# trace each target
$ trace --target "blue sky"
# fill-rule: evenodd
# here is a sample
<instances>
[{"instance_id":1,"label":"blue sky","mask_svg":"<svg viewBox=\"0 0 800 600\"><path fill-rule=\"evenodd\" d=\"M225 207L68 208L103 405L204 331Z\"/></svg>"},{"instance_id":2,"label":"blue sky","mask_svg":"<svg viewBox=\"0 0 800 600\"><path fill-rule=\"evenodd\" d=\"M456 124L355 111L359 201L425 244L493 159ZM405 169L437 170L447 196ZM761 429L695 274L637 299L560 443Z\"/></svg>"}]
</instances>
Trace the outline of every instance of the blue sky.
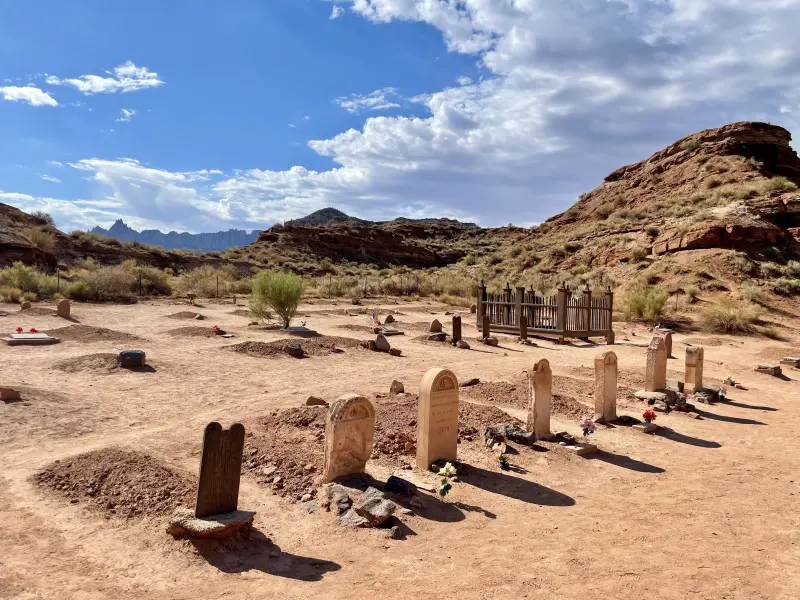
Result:
<instances>
[{"instance_id":1,"label":"blue sky","mask_svg":"<svg viewBox=\"0 0 800 600\"><path fill-rule=\"evenodd\" d=\"M331 205L366 219L445 215L490 225L535 223L565 208L617 166L641 159L685 134L737 120L768 120L797 132L800 109L800 43L794 27L800 22L800 0L567 0L545 4L537 0L340 0L233 0L229 2L136 0L108 2L2 2L0 16L0 200L27 210L47 209L65 231L108 225L119 216L135 227L211 232L232 227L259 228Z\"/></svg>"}]
</instances>

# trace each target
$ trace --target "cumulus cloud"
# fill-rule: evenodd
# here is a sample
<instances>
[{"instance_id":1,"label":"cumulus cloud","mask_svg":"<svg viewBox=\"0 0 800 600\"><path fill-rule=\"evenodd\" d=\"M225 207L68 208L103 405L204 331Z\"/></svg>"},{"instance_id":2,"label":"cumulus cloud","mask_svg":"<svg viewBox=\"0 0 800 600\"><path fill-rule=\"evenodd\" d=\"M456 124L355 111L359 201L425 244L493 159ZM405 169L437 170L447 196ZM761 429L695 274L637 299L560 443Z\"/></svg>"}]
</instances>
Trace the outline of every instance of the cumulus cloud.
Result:
<instances>
[{"instance_id":1,"label":"cumulus cloud","mask_svg":"<svg viewBox=\"0 0 800 600\"><path fill-rule=\"evenodd\" d=\"M107 77L89 74L77 78L63 79L49 74L45 79L46 83L52 85L66 85L74 87L86 95L105 93L129 92L162 86L165 82L159 78L157 73L151 71L146 67L139 67L131 61L127 61L110 71L106 71Z\"/></svg>"},{"instance_id":2,"label":"cumulus cloud","mask_svg":"<svg viewBox=\"0 0 800 600\"><path fill-rule=\"evenodd\" d=\"M115 121L120 122L130 122L134 115L135 116L137 111L133 109L127 109L123 108L121 111L121 116Z\"/></svg>"},{"instance_id":3,"label":"cumulus cloud","mask_svg":"<svg viewBox=\"0 0 800 600\"><path fill-rule=\"evenodd\" d=\"M398 108L401 106L391 98L398 98L397 90L391 87L387 87L382 89L376 90L366 95L354 94L348 97L338 97L333 101L341 107L351 113L357 113L363 110L369 110L373 111L382 110L387 110L393 108Z\"/></svg>"},{"instance_id":4,"label":"cumulus cloud","mask_svg":"<svg viewBox=\"0 0 800 600\"><path fill-rule=\"evenodd\" d=\"M0 87L0 92L5 100L21 102L25 102L33 106L49 106L53 107L58 106L58 102L51 96L42 90L32 85L26 86L10 86Z\"/></svg>"},{"instance_id":5,"label":"cumulus cloud","mask_svg":"<svg viewBox=\"0 0 800 600\"><path fill-rule=\"evenodd\" d=\"M341 6L335 5L332 7L332 11L329 17L330 20L335 20L343 16L345 11L344 10Z\"/></svg>"}]
</instances>

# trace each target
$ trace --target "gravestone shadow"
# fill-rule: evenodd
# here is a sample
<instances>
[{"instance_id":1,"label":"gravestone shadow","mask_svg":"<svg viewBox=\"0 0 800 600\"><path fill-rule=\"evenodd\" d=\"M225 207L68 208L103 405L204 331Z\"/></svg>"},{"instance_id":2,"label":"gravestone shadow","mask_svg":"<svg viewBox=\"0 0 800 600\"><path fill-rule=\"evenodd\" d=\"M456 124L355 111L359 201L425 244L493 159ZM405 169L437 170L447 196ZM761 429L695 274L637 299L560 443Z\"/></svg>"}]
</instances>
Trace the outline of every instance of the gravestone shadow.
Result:
<instances>
[{"instance_id":1,"label":"gravestone shadow","mask_svg":"<svg viewBox=\"0 0 800 600\"><path fill-rule=\"evenodd\" d=\"M748 425L767 425L766 423L752 419L729 416L712 413L698 409L695 411L703 418L723 422Z\"/></svg>"},{"instance_id":2,"label":"gravestone shadow","mask_svg":"<svg viewBox=\"0 0 800 600\"><path fill-rule=\"evenodd\" d=\"M623 468L638 472L647 473L665 473L664 469L660 467L634 459L628 456L622 455L607 451L598 450L597 452L584 456L590 460L597 460Z\"/></svg>"},{"instance_id":3,"label":"gravestone shadow","mask_svg":"<svg viewBox=\"0 0 800 600\"><path fill-rule=\"evenodd\" d=\"M654 433L654 435L673 441L697 447L708 448L720 448L722 445L717 442L686 435L678 432L670 428L661 426Z\"/></svg>"},{"instance_id":4,"label":"gravestone shadow","mask_svg":"<svg viewBox=\"0 0 800 600\"><path fill-rule=\"evenodd\" d=\"M207 540L192 540L191 542L198 554L204 558L208 563L224 573L233 574L251 571L258 571L272 575L303 581L321 581L326 573L340 570L341 566L335 562L292 554L284 552L259 530L252 529L248 538L242 538L221 541Z\"/></svg>"},{"instance_id":5,"label":"gravestone shadow","mask_svg":"<svg viewBox=\"0 0 800 600\"><path fill-rule=\"evenodd\" d=\"M155 373L157 372L156 368L149 364L145 364L145 365L141 367L125 368L121 368L122 370L127 371L138 373Z\"/></svg>"},{"instance_id":6,"label":"gravestone shadow","mask_svg":"<svg viewBox=\"0 0 800 600\"><path fill-rule=\"evenodd\" d=\"M545 506L575 506L575 500L569 496L557 491L529 480L468 465L468 468L459 473L459 479L463 482L486 491L502 495L529 503Z\"/></svg>"},{"instance_id":7,"label":"gravestone shadow","mask_svg":"<svg viewBox=\"0 0 800 600\"><path fill-rule=\"evenodd\" d=\"M780 409L774 407L755 405L748 404L727 399L724 400L720 399L718 403L735 407L740 408L758 410L773 412L780 410Z\"/></svg>"}]
</instances>

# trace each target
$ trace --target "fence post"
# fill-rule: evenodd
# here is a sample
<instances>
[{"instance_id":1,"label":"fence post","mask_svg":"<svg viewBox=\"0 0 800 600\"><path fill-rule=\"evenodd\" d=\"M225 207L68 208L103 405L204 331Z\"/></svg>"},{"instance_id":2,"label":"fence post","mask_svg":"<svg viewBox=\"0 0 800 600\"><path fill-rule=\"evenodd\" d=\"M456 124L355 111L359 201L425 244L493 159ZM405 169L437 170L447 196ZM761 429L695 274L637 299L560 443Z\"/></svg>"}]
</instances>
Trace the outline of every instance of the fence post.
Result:
<instances>
[{"instance_id":1,"label":"fence post","mask_svg":"<svg viewBox=\"0 0 800 600\"><path fill-rule=\"evenodd\" d=\"M480 285L477 291L476 318L476 327L480 328L482 327L484 311L485 311L486 289L484 281L481 281Z\"/></svg>"},{"instance_id":2,"label":"fence post","mask_svg":"<svg viewBox=\"0 0 800 600\"><path fill-rule=\"evenodd\" d=\"M60 268L57 268L57 292L61 293L60 292Z\"/></svg>"},{"instance_id":3,"label":"fence post","mask_svg":"<svg viewBox=\"0 0 800 600\"><path fill-rule=\"evenodd\" d=\"M523 315L523 303L525 292L525 286L517 286L516 289L515 304L515 308L516 322L517 326L520 331L520 337L522 336L521 331L521 319Z\"/></svg>"},{"instance_id":4,"label":"fence post","mask_svg":"<svg viewBox=\"0 0 800 600\"><path fill-rule=\"evenodd\" d=\"M486 339L486 338L490 337L490 319L488 315L484 315L482 323L482 339Z\"/></svg>"},{"instance_id":5,"label":"fence post","mask_svg":"<svg viewBox=\"0 0 800 600\"><path fill-rule=\"evenodd\" d=\"M509 303L504 306L504 310L505 316L503 325L511 325L511 318L512 310L510 305L511 299L511 288L509 283L507 281L507 285L504 291L504 303Z\"/></svg>"},{"instance_id":6,"label":"fence post","mask_svg":"<svg viewBox=\"0 0 800 600\"><path fill-rule=\"evenodd\" d=\"M216 278L216 298L219 298L219 276L217 273Z\"/></svg>"},{"instance_id":7,"label":"fence post","mask_svg":"<svg viewBox=\"0 0 800 600\"><path fill-rule=\"evenodd\" d=\"M604 294L605 303L608 310L608 317L606 335L606 341L607 345L613 345L615 342L615 335L613 329L613 299L614 295L610 286L608 286Z\"/></svg>"},{"instance_id":8,"label":"fence post","mask_svg":"<svg viewBox=\"0 0 800 600\"><path fill-rule=\"evenodd\" d=\"M519 323L520 337L520 341L524 341L527 340L527 317L521 314Z\"/></svg>"},{"instance_id":9,"label":"fence post","mask_svg":"<svg viewBox=\"0 0 800 600\"><path fill-rule=\"evenodd\" d=\"M587 337L584 338L584 341L588 340L588 335L591 328L591 300L592 294L588 283L586 283L583 292L583 328L587 333Z\"/></svg>"},{"instance_id":10,"label":"fence post","mask_svg":"<svg viewBox=\"0 0 800 600\"><path fill-rule=\"evenodd\" d=\"M559 335L559 343L563 343L567 330L567 307L570 290L566 287L559 287L557 290L557 332Z\"/></svg>"}]
</instances>

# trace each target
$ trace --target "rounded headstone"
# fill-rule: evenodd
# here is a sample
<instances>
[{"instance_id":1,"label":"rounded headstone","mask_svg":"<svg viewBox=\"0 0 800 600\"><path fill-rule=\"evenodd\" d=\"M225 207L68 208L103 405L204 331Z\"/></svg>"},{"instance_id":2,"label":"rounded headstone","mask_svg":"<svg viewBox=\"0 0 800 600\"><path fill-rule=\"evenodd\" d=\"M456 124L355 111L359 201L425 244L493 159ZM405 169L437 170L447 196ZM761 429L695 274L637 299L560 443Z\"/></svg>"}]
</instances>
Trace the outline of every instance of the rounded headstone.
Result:
<instances>
[{"instance_id":1,"label":"rounded headstone","mask_svg":"<svg viewBox=\"0 0 800 600\"><path fill-rule=\"evenodd\" d=\"M64 318L69 318L71 308L69 300L65 299L61 299L57 304L56 312L59 317Z\"/></svg>"},{"instance_id":2,"label":"rounded headstone","mask_svg":"<svg viewBox=\"0 0 800 600\"><path fill-rule=\"evenodd\" d=\"M133 369L137 368L141 368L145 366L145 361L146 357L144 351L135 350L121 351L118 356L118 366L121 368Z\"/></svg>"},{"instance_id":3,"label":"rounded headstone","mask_svg":"<svg viewBox=\"0 0 800 600\"><path fill-rule=\"evenodd\" d=\"M477 312L477 306L474 304L470 306L470 313L472 314L476 314Z\"/></svg>"},{"instance_id":4,"label":"rounded headstone","mask_svg":"<svg viewBox=\"0 0 800 600\"><path fill-rule=\"evenodd\" d=\"M440 322L436 319L434 319L431 323L429 329L430 333L438 333L442 332L442 326Z\"/></svg>"},{"instance_id":5,"label":"rounded headstone","mask_svg":"<svg viewBox=\"0 0 800 600\"><path fill-rule=\"evenodd\" d=\"M295 358L303 358L304 354L302 347L298 344L288 344L283 347L284 352Z\"/></svg>"},{"instance_id":6,"label":"rounded headstone","mask_svg":"<svg viewBox=\"0 0 800 600\"><path fill-rule=\"evenodd\" d=\"M375 341L375 350L382 352L389 352L391 346L386 338L383 334L377 334Z\"/></svg>"},{"instance_id":7,"label":"rounded headstone","mask_svg":"<svg viewBox=\"0 0 800 600\"><path fill-rule=\"evenodd\" d=\"M404 385L401 381L394 380L391 385L389 391L390 395L394 395L405 392Z\"/></svg>"},{"instance_id":8,"label":"rounded headstone","mask_svg":"<svg viewBox=\"0 0 800 600\"><path fill-rule=\"evenodd\" d=\"M457 348L462 349L470 349L469 345L466 341L462 340L458 340L455 345Z\"/></svg>"},{"instance_id":9,"label":"rounded headstone","mask_svg":"<svg viewBox=\"0 0 800 600\"><path fill-rule=\"evenodd\" d=\"M390 314L388 315L387 315L384 321L384 323L392 323L395 321L394 317Z\"/></svg>"},{"instance_id":10,"label":"rounded headstone","mask_svg":"<svg viewBox=\"0 0 800 600\"><path fill-rule=\"evenodd\" d=\"M23 310L27 310L31 308L31 302L27 301L25 301L21 303L20 309Z\"/></svg>"}]
</instances>

